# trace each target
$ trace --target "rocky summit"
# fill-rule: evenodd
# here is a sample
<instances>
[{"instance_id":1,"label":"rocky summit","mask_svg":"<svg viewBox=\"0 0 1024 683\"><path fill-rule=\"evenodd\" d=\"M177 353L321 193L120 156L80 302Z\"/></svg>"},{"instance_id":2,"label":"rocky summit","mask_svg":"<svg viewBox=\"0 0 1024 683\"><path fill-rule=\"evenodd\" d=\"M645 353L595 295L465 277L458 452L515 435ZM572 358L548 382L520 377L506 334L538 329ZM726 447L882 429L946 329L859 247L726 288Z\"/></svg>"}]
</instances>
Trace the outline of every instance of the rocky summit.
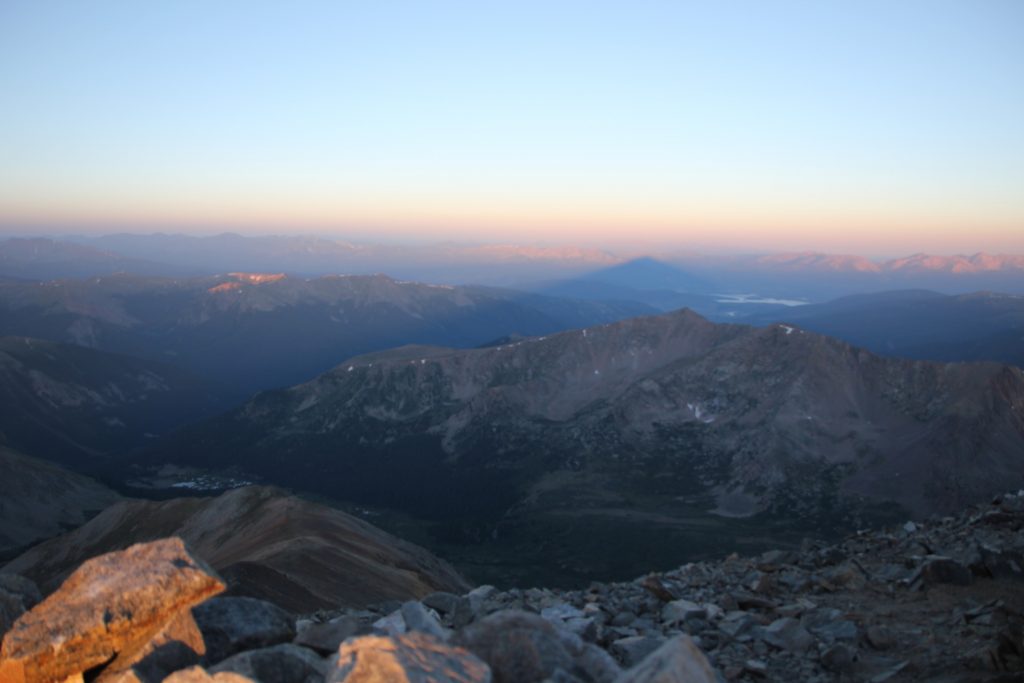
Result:
<instances>
[{"instance_id":1,"label":"rocky summit","mask_svg":"<svg viewBox=\"0 0 1024 683\"><path fill-rule=\"evenodd\" d=\"M103 682L164 683L365 683L389 681L416 683L717 683L721 681L938 681L942 683L1010 683L1024 679L1024 490L950 516L852 535L834 546L808 542L797 551L781 550L688 565L621 583L597 583L575 590L476 588L464 594L445 592L363 606L345 606L297 615L255 598L214 596L225 587L222 579L176 537L140 544L86 561L42 602L29 580L9 574L0 575L0 595L16 617L0 645L0 682L88 680Z\"/></svg>"}]
</instances>

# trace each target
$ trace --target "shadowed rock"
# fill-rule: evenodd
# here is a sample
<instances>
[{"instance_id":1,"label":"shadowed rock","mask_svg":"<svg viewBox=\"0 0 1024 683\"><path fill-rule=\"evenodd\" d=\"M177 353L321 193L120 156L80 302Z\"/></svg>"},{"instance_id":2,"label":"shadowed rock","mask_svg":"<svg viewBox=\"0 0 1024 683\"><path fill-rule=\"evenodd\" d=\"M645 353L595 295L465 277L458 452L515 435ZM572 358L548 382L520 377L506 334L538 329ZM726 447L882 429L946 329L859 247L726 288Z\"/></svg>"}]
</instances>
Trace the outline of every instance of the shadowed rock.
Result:
<instances>
[{"instance_id":1,"label":"shadowed rock","mask_svg":"<svg viewBox=\"0 0 1024 683\"><path fill-rule=\"evenodd\" d=\"M273 604L252 598L238 597L219 597L207 601L193 608L192 614L203 636L206 646L206 651L203 661L207 664L214 664L240 651L270 646L290 641L295 637L295 621L292 615Z\"/></svg>"},{"instance_id":2,"label":"shadowed rock","mask_svg":"<svg viewBox=\"0 0 1024 683\"><path fill-rule=\"evenodd\" d=\"M705 656L689 636L682 635L671 639L644 659L639 665L625 672L617 679L615 683L717 683L717 677L712 667Z\"/></svg>"},{"instance_id":3,"label":"shadowed rock","mask_svg":"<svg viewBox=\"0 0 1024 683\"><path fill-rule=\"evenodd\" d=\"M538 615L515 610L505 610L491 615L467 627L453 637L453 642L466 648L485 661L491 667L495 683L526 683L543 680L559 670L569 671L573 664L572 657L560 640L558 633L553 625Z\"/></svg>"},{"instance_id":4,"label":"shadowed rock","mask_svg":"<svg viewBox=\"0 0 1024 683\"><path fill-rule=\"evenodd\" d=\"M308 649L291 644L281 644L271 647L241 652L226 659L210 669L211 673L231 672L265 683L320 683L324 678L326 663L315 653Z\"/></svg>"},{"instance_id":5,"label":"shadowed rock","mask_svg":"<svg viewBox=\"0 0 1024 683\"><path fill-rule=\"evenodd\" d=\"M415 632L391 637L367 636L349 640L340 645L336 666L328 672L326 682L331 683L491 683L491 672L487 665L465 649L447 645L437 638L426 633Z\"/></svg>"},{"instance_id":6,"label":"shadowed rock","mask_svg":"<svg viewBox=\"0 0 1024 683\"><path fill-rule=\"evenodd\" d=\"M182 612L224 589L226 585L204 563L191 555L179 538L171 538L135 546L88 560L65 581L58 590L18 620L4 638L1 650L0 681L38 681L59 680L111 662L115 666L136 660L150 642Z\"/></svg>"}]
</instances>

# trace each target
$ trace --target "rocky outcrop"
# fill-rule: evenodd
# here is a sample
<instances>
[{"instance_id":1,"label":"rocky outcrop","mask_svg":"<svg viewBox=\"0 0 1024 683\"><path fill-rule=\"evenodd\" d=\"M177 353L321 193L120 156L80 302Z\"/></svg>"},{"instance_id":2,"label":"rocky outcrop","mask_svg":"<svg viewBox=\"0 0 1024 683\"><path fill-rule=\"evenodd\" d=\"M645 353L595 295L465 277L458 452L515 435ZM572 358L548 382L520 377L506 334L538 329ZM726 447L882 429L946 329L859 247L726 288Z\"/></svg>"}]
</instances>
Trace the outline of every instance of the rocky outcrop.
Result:
<instances>
[{"instance_id":1,"label":"rocky outcrop","mask_svg":"<svg viewBox=\"0 0 1024 683\"><path fill-rule=\"evenodd\" d=\"M204 563L191 555L180 539L173 538L147 544L135 545L124 551L104 555L87 561L52 594L17 620L4 636L0 653L0 679L7 681L56 681L100 667L123 670L172 639L168 637L151 648L149 643L163 634L170 636L186 631L196 632L194 624L189 624L188 610L194 605L223 590L226 586Z\"/></svg>"},{"instance_id":2,"label":"rocky outcrop","mask_svg":"<svg viewBox=\"0 0 1024 683\"><path fill-rule=\"evenodd\" d=\"M243 487L212 498L188 498L157 502L126 500L112 506L77 530L38 545L7 564L3 570L32 578L45 589L52 589L84 559L130 545L175 534L185 540L193 551L221 574L229 584L231 593L266 600L295 613L342 605L359 606L384 600L418 598L439 590L462 592L469 588L464 579L447 563L419 547L395 537L346 513L265 487Z\"/></svg>"},{"instance_id":3,"label":"rocky outcrop","mask_svg":"<svg viewBox=\"0 0 1024 683\"><path fill-rule=\"evenodd\" d=\"M909 523L876 532L860 532L831 547L808 541L801 549L687 565L622 583L596 583L579 590L477 588L465 594L434 593L418 601L390 601L364 607L317 612L294 619L260 601L217 598L188 610L188 585L221 585L189 556L175 538L90 560L55 593L21 617L4 639L0 681L52 681L84 673L102 683L336 683L419 682L450 683L716 683L723 681L885 682L996 683L1019 681L1024 661L1024 494L1022 490L956 516ZM163 656L159 645L191 643L192 658ZM158 576L157 582L139 583L138 576Z\"/></svg>"}]
</instances>

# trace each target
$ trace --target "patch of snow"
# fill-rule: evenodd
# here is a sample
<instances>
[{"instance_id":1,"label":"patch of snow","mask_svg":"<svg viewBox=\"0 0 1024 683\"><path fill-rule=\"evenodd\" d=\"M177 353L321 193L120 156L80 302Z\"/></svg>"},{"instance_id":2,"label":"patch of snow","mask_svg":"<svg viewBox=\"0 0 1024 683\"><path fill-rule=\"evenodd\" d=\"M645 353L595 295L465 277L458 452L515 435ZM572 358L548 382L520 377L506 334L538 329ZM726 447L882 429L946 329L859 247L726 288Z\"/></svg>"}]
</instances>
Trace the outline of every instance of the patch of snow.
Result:
<instances>
[{"instance_id":1,"label":"patch of snow","mask_svg":"<svg viewBox=\"0 0 1024 683\"><path fill-rule=\"evenodd\" d=\"M347 369L347 372L351 372L354 370L354 366L349 365Z\"/></svg>"},{"instance_id":2,"label":"patch of snow","mask_svg":"<svg viewBox=\"0 0 1024 683\"><path fill-rule=\"evenodd\" d=\"M792 327L787 325L781 325L780 323L780 328L784 329L787 336L792 334L795 328Z\"/></svg>"}]
</instances>

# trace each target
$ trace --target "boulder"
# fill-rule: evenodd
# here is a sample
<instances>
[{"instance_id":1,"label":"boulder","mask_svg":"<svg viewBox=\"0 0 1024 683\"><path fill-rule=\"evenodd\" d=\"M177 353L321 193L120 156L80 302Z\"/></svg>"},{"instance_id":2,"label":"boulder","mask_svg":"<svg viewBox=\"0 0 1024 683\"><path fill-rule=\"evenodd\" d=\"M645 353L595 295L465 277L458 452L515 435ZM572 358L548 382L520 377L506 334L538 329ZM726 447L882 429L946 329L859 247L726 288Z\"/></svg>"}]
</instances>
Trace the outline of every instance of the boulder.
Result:
<instances>
[{"instance_id":1,"label":"boulder","mask_svg":"<svg viewBox=\"0 0 1024 683\"><path fill-rule=\"evenodd\" d=\"M702 606L688 600L681 599L672 601L664 605L661 612L662 621L668 624L674 624L683 622L689 619L704 619L707 615L706 609Z\"/></svg>"},{"instance_id":2,"label":"boulder","mask_svg":"<svg viewBox=\"0 0 1024 683\"><path fill-rule=\"evenodd\" d=\"M710 663L691 638L685 635L681 635L668 640L659 648L648 656L636 666L620 675L615 683L717 683L718 677Z\"/></svg>"},{"instance_id":3,"label":"boulder","mask_svg":"<svg viewBox=\"0 0 1024 683\"><path fill-rule=\"evenodd\" d=\"M295 636L295 621L293 616L274 604L248 597L216 597L192 608L192 614L206 642L206 652L202 662L207 665L214 664L238 652L246 650L266 647L291 641Z\"/></svg>"},{"instance_id":4,"label":"boulder","mask_svg":"<svg viewBox=\"0 0 1024 683\"><path fill-rule=\"evenodd\" d=\"M613 641L610 646L610 651L623 665L628 667L636 665L646 657L661 647L666 639L660 637L646 636L630 636Z\"/></svg>"},{"instance_id":5,"label":"boulder","mask_svg":"<svg viewBox=\"0 0 1024 683\"><path fill-rule=\"evenodd\" d=\"M293 642L298 645L309 648L324 654L331 654L337 652L339 645L345 640L356 635L362 635L368 631L355 616L345 615L324 623L304 623L298 628L298 632Z\"/></svg>"},{"instance_id":6,"label":"boulder","mask_svg":"<svg viewBox=\"0 0 1024 683\"><path fill-rule=\"evenodd\" d=\"M401 615L405 622L407 630L424 632L443 640L447 640L449 634L434 613L417 601L408 601L401 606Z\"/></svg>"},{"instance_id":7,"label":"boulder","mask_svg":"<svg viewBox=\"0 0 1024 683\"><path fill-rule=\"evenodd\" d=\"M423 631L391 636L366 636L350 639L340 645L336 662L327 672L326 683L461 683L491 683L491 672L485 663L465 649L448 645Z\"/></svg>"},{"instance_id":8,"label":"boulder","mask_svg":"<svg viewBox=\"0 0 1024 683\"><path fill-rule=\"evenodd\" d=\"M934 555L929 555L911 579L910 584L917 587L927 587L937 584L969 585L973 579L971 571L965 566L949 557Z\"/></svg>"},{"instance_id":9,"label":"boulder","mask_svg":"<svg viewBox=\"0 0 1024 683\"><path fill-rule=\"evenodd\" d=\"M782 618L774 621L763 630L763 640L773 646L794 653L802 653L813 644L815 638L794 618Z\"/></svg>"},{"instance_id":10,"label":"boulder","mask_svg":"<svg viewBox=\"0 0 1024 683\"><path fill-rule=\"evenodd\" d=\"M426 606L439 612L447 625L453 628L460 628L469 623L473 618L473 609L469 598L445 592L435 592L424 597L421 602Z\"/></svg>"},{"instance_id":11,"label":"boulder","mask_svg":"<svg viewBox=\"0 0 1024 683\"><path fill-rule=\"evenodd\" d=\"M228 672L241 675L265 683L319 683L324 680L328 663L311 650L288 643L238 653L227 658L210 669L212 673Z\"/></svg>"},{"instance_id":12,"label":"boulder","mask_svg":"<svg viewBox=\"0 0 1024 683\"><path fill-rule=\"evenodd\" d=\"M539 615L516 610L503 610L490 615L468 626L453 637L452 642L465 648L476 655L490 666L495 683L529 683L543 680L559 669L567 671L572 668L573 657L563 644L560 635L553 625Z\"/></svg>"},{"instance_id":13,"label":"boulder","mask_svg":"<svg viewBox=\"0 0 1024 683\"><path fill-rule=\"evenodd\" d=\"M61 680L107 663L123 668L136 660L150 642L182 612L225 589L224 582L204 563L191 555L179 538L170 538L132 546L125 550L109 553L86 561L51 595L17 620L5 636L0 651L0 681Z\"/></svg>"}]
</instances>

